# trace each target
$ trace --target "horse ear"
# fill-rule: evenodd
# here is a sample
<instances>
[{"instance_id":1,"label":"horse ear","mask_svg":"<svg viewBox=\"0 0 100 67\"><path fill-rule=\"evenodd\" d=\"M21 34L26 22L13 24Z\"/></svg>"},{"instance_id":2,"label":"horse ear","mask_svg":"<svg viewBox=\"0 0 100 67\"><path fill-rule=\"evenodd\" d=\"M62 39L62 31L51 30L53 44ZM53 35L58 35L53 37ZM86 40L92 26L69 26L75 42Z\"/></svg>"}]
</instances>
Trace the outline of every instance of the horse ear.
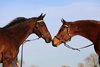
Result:
<instances>
[{"instance_id":1,"label":"horse ear","mask_svg":"<svg viewBox=\"0 0 100 67\"><path fill-rule=\"evenodd\" d=\"M38 17L42 17L43 13L40 13L42 14Z\"/></svg>"},{"instance_id":2,"label":"horse ear","mask_svg":"<svg viewBox=\"0 0 100 67\"><path fill-rule=\"evenodd\" d=\"M41 20L45 17L46 14L42 15L44 14L42 12L41 15L37 18Z\"/></svg>"},{"instance_id":3,"label":"horse ear","mask_svg":"<svg viewBox=\"0 0 100 67\"><path fill-rule=\"evenodd\" d=\"M64 24L66 22L62 17L61 22Z\"/></svg>"},{"instance_id":4,"label":"horse ear","mask_svg":"<svg viewBox=\"0 0 100 67\"><path fill-rule=\"evenodd\" d=\"M46 15L45 13L42 17L44 18Z\"/></svg>"}]
</instances>

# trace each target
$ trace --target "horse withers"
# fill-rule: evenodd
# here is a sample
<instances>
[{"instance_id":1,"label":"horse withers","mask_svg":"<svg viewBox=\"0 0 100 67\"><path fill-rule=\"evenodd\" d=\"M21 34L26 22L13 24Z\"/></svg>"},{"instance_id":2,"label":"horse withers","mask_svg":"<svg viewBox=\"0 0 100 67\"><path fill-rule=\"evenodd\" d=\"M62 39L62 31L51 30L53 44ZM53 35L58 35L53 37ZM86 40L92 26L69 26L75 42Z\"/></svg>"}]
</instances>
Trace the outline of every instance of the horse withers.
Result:
<instances>
[{"instance_id":1,"label":"horse withers","mask_svg":"<svg viewBox=\"0 0 100 67\"><path fill-rule=\"evenodd\" d=\"M45 40L47 42L45 43L50 43L52 39L52 38L47 28L45 23L44 22L43 18L46 16L42 14L40 16L36 17L29 18L19 17L15 19L7 25L5 27L1 28L0 29L0 62L4 63L3 64L3 67L12 67L12 63L17 56L19 51L19 47L21 46L28 36L32 34L33 33L34 33Z\"/></svg>"},{"instance_id":2,"label":"horse withers","mask_svg":"<svg viewBox=\"0 0 100 67\"><path fill-rule=\"evenodd\" d=\"M91 41L94 45L95 52L98 54L99 58L99 65L100 63L100 21L92 20L80 20L72 22L68 22L63 19L60 21L63 23L59 31L55 37L53 39L52 43L54 47L56 47L63 43L67 43L65 42L70 41L73 36L78 35L82 36L86 38Z\"/></svg>"}]
</instances>

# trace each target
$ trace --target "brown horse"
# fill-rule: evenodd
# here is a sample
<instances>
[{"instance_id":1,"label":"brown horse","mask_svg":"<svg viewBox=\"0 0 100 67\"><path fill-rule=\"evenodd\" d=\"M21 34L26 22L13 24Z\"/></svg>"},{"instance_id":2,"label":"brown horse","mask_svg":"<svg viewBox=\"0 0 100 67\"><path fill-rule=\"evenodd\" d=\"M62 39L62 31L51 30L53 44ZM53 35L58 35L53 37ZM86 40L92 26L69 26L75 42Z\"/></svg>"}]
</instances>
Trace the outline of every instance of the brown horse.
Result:
<instances>
[{"instance_id":1,"label":"brown horse","mask_svg":"<svg viewBox=\"0 0 100 67\"><path fill-rule=\"evenodd\" d=\"M2 28L0 28L0 62L4 63L3 64L3 67L12 67L12 60L13 62L15 58L16 58L19 51L19 48L30 34L34 33L45 40L47 44L48 43L51 42L52 39L50 34L47 28L45 22L44 24L43 18L46 16L42 14L38 17L34 17L30 18L19 17L14 20L10 23L4 27Z\"/></svg>"},{"instance_id":2,"label":"brown horse","mask_svg":"<svg viewBox=\"0 0 100 67\"><path fill-rule=\"evenodd\" d=\"M57 47L59 45L62 43L64 43L71 40L72 37L76 35L80 35L88 39L92 42L93 42L94 46L94 48L96 52L99 56L99 65L100 63L100 21L92 20L81 20L73 22L68 22L63 19L61 20L63 24L60 29L56 36L54 38L52 42L53 46Z\"/></svg>"}]
</instances>

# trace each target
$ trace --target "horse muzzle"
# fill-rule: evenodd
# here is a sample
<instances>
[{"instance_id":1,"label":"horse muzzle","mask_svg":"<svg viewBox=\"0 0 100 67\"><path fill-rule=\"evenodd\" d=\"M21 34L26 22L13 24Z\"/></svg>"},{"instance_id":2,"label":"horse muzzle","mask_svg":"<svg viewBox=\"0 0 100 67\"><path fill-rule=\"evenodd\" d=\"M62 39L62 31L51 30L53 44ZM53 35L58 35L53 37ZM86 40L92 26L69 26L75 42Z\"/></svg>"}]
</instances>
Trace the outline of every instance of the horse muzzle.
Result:
<instances>
[{"instance_id":1,"label":"horse muzzle","mask_svg":"<svg viewBox=\"0 0 100 67\"><path fill-rule=\"evenodd\" d=\"M52 40L52 38L49 38L45 39L46 44L47 43L50 43Z\"/></svg>"},{"instance_id":2,"label":"horse muzzle","mask_svg":"<svg viewBox=\"0 0 100 67\"><path fill-rule=\"evenodd\" d=\"M59 46L62 42L56 38L55 37L52 41L52 45L55 47Z\"/></svg>"}]
</instances>

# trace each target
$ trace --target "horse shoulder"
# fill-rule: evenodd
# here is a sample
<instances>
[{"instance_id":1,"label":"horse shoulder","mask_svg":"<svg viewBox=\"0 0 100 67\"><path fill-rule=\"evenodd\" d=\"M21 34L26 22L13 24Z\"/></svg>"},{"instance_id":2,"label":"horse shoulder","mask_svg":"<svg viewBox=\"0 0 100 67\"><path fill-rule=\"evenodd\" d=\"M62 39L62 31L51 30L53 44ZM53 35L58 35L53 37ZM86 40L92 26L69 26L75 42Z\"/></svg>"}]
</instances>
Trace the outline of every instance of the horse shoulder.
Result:
<instances>
[{"instance_id":1,"label":"horse shoulder","mask_svg":"<svg viewBox=\"0 0 100 67\"><path fill-rule=\"evenodd\" d=\"M14 48L15 46L16 45L17 45L16 41L14 41L14 39L10 37L7 31L5 30L1 30L0 28L0 47L1 45L0 49L3 47L5 47L5 49L10 47L11 49L11 47Z\"/></svg>"}]
</instances>

